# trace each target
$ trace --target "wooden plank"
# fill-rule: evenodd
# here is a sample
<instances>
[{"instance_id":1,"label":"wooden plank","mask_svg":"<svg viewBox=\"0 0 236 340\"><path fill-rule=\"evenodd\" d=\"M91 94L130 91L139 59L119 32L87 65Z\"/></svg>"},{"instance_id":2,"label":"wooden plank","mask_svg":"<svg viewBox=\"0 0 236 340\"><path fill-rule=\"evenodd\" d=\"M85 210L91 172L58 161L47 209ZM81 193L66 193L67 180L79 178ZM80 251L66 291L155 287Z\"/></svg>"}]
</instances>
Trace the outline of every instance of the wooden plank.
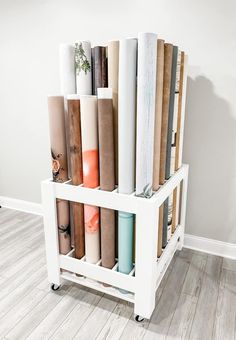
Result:
<instances>
[{"instance_id":1,"label":"wooden plank","mask_svg":"<svg viewBox=\"0 0 236 340\"><path fill-rule=\"evenodd\" d=\"M165 339L167 334L178 303L182 288L189 266L192 257L192 253L188 251L182 250L176 259L175 264L168 278L168 280L157 306L151 318L146 332L144 338L149 340L154 339Z\"/></svg>"},{"instance_id":2,"label":"wooden plank","mask_svg":"<svg viewBox=\"0 0 236 340\"><path fill-rule=\"evenodd\" d=\"M236 272L224 269L223 268L221 273L219 293L217 305L215 322L213 334L213 339L218 340L222 339L227 340L236 339Z\"/></svg>"},{"instance_id":3,"label":"wooden plank","mask_svg":"<svg viewBox=\"0 0 236 340\"><path fill-rule=\"evenodd\" d=\"M202 280L204 275L204 271L206 264L207 260L207 256L206 254L198 253L193 253L189 268L183 285L182 292L189 295L198 297L200 293L202 284Z\"/></svg>"},{"instance_id":4,"label":"wooden plank","mask_svg":"<svg viewBox=\"0 0 236 340\"><path fill-rule=\"evenodd\" d=\"M90 290L84 290L86 293L79 300L77 305L71 312L64 320L54 333L51 338L52 340L65 339L67 340L74 339L74 337L86 321L102 297L102 293L94 293Z\"/></svg>"},{"instance_id":5,"label":"wooden plank","mask_svg":"<svg viewBox=\"0 0 236 340\"><path fill-rule=\"evenodd\" d=\"M32 332L43 320L48 314L62 299L65 294L67 294L69 286L64 285L59 291L47 293L44 298L18 323L15 325L9 333L7 333L6 338L13 340L13 339L18 340L25 340Z\"/></svg>"},{"instance_id":6,"label":"wooden plank","mask_svg":"<svg viewBox=\"0 0 236 340\"><path fill-rule=\"evenodd\" d=\"M44 339L48 339L56 332L58 328L65 319L70 313L78 304L81 298L87 293L85 289L81 289L77 286L72 286L64 295L60 301L49 313L43 320L33 331L26 340Z\"/></svg>"},{"instance_id":7,"label":"wooden plank","mask_svg":"<svg viewBox=\"0 0 236 340\"><path fill-rule=\"evenodd\" d=\"M81 340L82 339L96 339L96 338L106 323L111 314L117 305L118 299L114 298L109 298L105 295L99 302L98 304L80 329L73 339Z\"/></svg>"},{"instance_id":8,"label":"wooden plank","mask_svg":"<svg viewBox=\"0 0 236 340\"><path fill-rule=\"evenodd\" d=\"M131 303L127 302L121 300L117 305L99 334L96 339L97 340L111 339L112 340L119 340L122 333L131 316L132 314L133 316L133 306Z\"/></svg>"},{"instance_id":9,"label":"wooden plank","mask_svg":"<svg viewBox=\"0 0 236 340\"><path fill-rule=\"evenodd\" d=\"M204 331L204 339L211 339L213 330L216 308L217 301L219 288L220 277L222 264L222 258L216 256L208 255L204 275L202 282L202 287L200 293L195 315L190 335L191 340L197 339L202 340L203 334Z\"/></svg>"},{"instance_id":10,"label":"wooden plank","mask_svg":"<svg viewBox=\"0 0 236 340\"><path fill-rule=\"evenodd\" d=\"M236 271L236 261L232 259L226 258L223 259L222 268L233 271Z\"/></svg>"},{"instance_id":11,"label":"wooden plank","mask_svg":"<svg viewBox=\"0 0 236 340\"><path fill-rule=\"evenodd\" d=\"M181 293L177 306L172 319L171 322L167 335L166 339L170 340L173 339L189 339L189 336L196 308L198 298L196 296L192 296L187 294Z\"/></svg>"},{"instance_id":12,"label":"wooden plank","mask_svg":"<svg viewBox=\"0 0 236 340\"><path fill-rule=\"evenodd\" d=\"M43 298L46 294L46 293L34 288L30 290L29 289L29 294L28 294L4 315L0 320L0 333L1 339L6 333L10 332L14 325L15 325L31 311Z\"/></svg>"}]
</instances>

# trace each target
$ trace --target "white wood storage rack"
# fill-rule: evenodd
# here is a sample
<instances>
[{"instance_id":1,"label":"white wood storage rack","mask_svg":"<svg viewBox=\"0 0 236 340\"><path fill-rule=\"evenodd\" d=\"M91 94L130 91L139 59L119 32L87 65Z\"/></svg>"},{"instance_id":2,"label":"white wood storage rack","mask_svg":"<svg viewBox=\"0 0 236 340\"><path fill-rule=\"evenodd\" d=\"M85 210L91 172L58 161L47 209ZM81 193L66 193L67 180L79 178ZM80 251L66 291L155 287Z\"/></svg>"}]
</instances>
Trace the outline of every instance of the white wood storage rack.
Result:
<instances>
[{"instance_id":1,"label":"white wood storage rack","mask_svg":"<svg viewBox=\"0 0 236 340\"><path fill-rule=\"evenodd\" d=\"M86 286L122 299L134 303L134 310L137 322L142 318L150 318L155 307L155 293L169 265L174 254L177 249L181 250L183 246L184 236L187 192L188 178L188 165L182 165L180 169L150 198L143 198L135 196L135 193L128 195L119 193L115 190L111 192L104 191L97 189L93 189L72 185L70 181L63 183L56 183L51 180L42 181L42 199L44 211L44 221L48 278L52 288L59 287L64 279L75 282L81 285ZM118 263L111 269L107 269L101 266L101 260L96 264L91 264L86 262L85 257L79 260L73 257L74 252L73 248L67 255L59 255L56 198L132 213L136 215L135 250L135 265L133 270L128 274L119 273L117 270ZM160 258L157 258L157 240L158 230L159 208L166 199L182 181L182 189L181 204L179 224L164 250ZM102 283L110 284L110 287L106 287ZM129 291L129 293L122 293L121 290Z\"/></svg>"}]
</instances>

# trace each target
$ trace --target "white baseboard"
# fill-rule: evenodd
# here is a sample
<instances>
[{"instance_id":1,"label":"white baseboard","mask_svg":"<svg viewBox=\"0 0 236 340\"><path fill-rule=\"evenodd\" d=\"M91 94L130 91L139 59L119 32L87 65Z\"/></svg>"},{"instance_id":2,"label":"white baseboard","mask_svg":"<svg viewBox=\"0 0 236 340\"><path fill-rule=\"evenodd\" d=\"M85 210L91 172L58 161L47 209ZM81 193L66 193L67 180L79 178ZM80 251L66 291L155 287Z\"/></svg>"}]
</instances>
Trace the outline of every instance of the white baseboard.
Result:
<instances>
[{"instance_id":1,"label":"white baseboard","mask_svg":"<svg viewBox=\"0 0 236 340\"><path fill-rule=\"evenodd\" d=\"M205 238L188 234L185 234L184 247L187 248L207 253L228 258L235 259L236 261L236 244L224 242L212 239ZM1 196L0 197L0 205L7 208L17 210L34 214L39 215L43 215L42 205L38 203L35 203L17 199Z\"/></svg>"},{"instance_id":2,"label":"white baseboard","mask_svg":"<svg viewBox=\"0 0 236 340\"><path fill-rule=\"evenodd\" d=\"M41 204L27 201L16 199L8 197L0 196L0 205L3 207L11 209L17 210L34 214L39 215L43 215L43 211L42 206Z\"/></svg>"},{"instance_id":3,"label":"white baseboard","mask_svg":"<svg viewBox=\"0 0 236 340\"><path fill-rule=\"evenodd\" d=\"M200 237L188 234L185 234L184 245L185 248L187 248L219 256L236 260L236 244L219 241L217 240Z\"/></svg>"}]
</instances>

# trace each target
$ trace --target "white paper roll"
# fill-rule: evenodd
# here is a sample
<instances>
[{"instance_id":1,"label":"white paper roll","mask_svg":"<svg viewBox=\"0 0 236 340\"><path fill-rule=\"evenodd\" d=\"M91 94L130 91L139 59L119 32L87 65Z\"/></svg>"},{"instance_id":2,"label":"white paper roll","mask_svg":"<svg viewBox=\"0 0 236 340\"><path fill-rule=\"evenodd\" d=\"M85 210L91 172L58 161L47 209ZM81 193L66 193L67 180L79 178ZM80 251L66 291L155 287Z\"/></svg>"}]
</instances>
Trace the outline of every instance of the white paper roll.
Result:
<instances>
[{"instance_id":1,"label":"white paper roll","mask_svg":"<svg viewBox=\"0 0 236 340\"><path fill-rule=\"evenodd\" d=\"M85 187L96 188L99 184L98 154L98 133L97 126L98 122L97 119L97 96L88 96L82 95L80 98L81 120L82 149L83 169L83 181ZM85 233L85 251L86 261L90 263L98 263L100 256L99 213L99 209L100 208L88 205L84 205Z\"/></svg>"},{"instance_id":2,"label":"white paper roll","mask_svg":"<svg viewBox=\"0 0 236 340\"><path fill-rule=\"evenodd\" d=\"M118 177L118 189L120 193L130 194L134 191L135 177L135 144L136 98L136 74L137 52L137 39L125 39L120 41L119 64L119 88L118 111L119 109L118 120L119 131L118 140L119 160Z\"/></svg>"},{"instance_id":3,"label":"white paper roll","mask_svg":"<svg viewBox=\"0 0 236 340\"><path fill-rule=\"evenodd\" d=\"M76 90L77 94L82 95L91 95L92 93L92 77L91 56L91 43L88 41L80 41L76 43L75 44L75 58L76 80Z\"/></svg>"},{"instance_id":4,"label":"white paper roll","mask_svg":"<svg viewBox=\"0 0 236 340\"><path fill-rule=\"evenodd\" d=\"M73 94L76 92L75 77L75 67L74 60L75 54L75 48L73 45L69 44L61 44L59 48L59 56L60 78L60 88L61 94L65 96L68 94Z\"/></svg>"},{"instance_id":5,"label":"white paper roll","mask_svg":"<svg viewBox=\"0 0 236 340\"><path fill-rule=\"evenodd\" d=\"M137 135L136 158L136 195L148 197L152 196L153 168L154 138L155 105L156 87L156 69L157 47L157 35L153 33L140 33L138 36L138 75L137 98Z\"/></svg>"}]
</instances>

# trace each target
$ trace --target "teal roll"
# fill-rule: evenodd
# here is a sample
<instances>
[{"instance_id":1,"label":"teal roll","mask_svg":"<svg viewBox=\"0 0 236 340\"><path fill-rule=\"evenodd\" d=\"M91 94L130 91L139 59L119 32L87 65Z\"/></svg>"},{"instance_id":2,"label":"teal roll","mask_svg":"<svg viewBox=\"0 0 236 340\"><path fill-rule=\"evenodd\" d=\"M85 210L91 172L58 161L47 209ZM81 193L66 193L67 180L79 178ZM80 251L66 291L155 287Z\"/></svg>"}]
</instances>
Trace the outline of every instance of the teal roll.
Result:
<instances>
[{"instance_id":1,"label":"teal roll","mask_svg":"<svg viewBox=\"0 0 236 340\"><path fill-rule=\"evenodd\" d=\"M133 248L134 226L134 215L130 213L123 212L119 212L118 215L118 222L119 226L118 231L118 268L119 272L126 274L129 274L133 268Z\"/></svg>"}]
</instances>

